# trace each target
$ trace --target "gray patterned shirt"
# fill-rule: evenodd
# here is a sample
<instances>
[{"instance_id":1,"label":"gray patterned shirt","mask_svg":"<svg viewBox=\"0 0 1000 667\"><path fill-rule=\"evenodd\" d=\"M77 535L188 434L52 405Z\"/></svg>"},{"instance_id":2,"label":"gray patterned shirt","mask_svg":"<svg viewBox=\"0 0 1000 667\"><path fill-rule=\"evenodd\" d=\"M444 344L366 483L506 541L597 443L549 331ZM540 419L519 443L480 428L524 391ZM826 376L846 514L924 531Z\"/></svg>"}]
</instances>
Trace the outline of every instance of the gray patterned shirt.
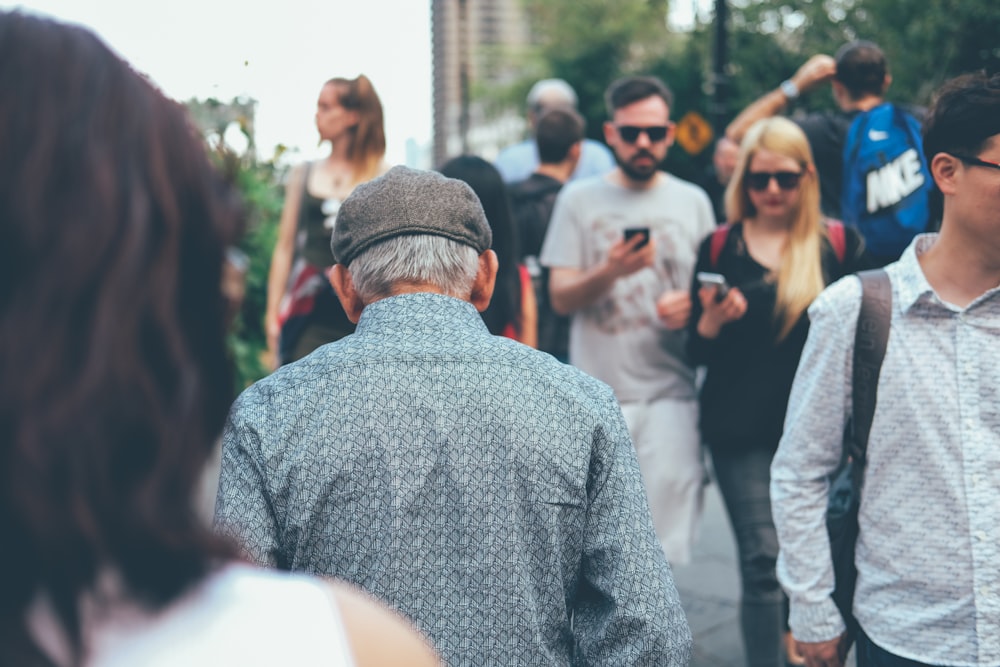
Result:
<instances>
[{"instance_id":1,"label":"gray patterned shirt","mask_svg":"<svg viewBox=\"0 0 1000 667\"><path fill-rule=\"evenodd\" d=\"M356 332L271 375L244 392L233 409L226 431L216 518L222 529L238 538L253 562L282 568L340 577L358 584L414 620L450 665L687 665L692 640L668 566L655 538L631 440L610 388L581 372L511 340L492 336L470 303L440 295L410 294L379 300L365 308Z\"/></svg>"},{"instance_id":2,"label":"gray patterned shirt","mask_svg":"<svg viewBox=\"0 0 1000 667\"><path fill-rule=\"evenodd\" d=\"M899 656L931 664L962 666L1000 665L1000 334L1000 287L990 290L963 309L942 301L928 283L916 258L936 241L935 235L918 236L897 263L887 267L893 286L893 307L889 341L880 377L859 518L860 530L856 559L859 572L854 609L862 628L877 645ZM777 573L791 600L791 629L800 641L823 641L837 636L845 626L831 598L833 575L824 523L828 475L836 467L841 451L841 438L851 405L854 328L861 298L860 281L849 276L825 290L809 309L811 327L789 402L784 434L772 466L772 505L781 547Z\"/></svg>"}]
</instances>

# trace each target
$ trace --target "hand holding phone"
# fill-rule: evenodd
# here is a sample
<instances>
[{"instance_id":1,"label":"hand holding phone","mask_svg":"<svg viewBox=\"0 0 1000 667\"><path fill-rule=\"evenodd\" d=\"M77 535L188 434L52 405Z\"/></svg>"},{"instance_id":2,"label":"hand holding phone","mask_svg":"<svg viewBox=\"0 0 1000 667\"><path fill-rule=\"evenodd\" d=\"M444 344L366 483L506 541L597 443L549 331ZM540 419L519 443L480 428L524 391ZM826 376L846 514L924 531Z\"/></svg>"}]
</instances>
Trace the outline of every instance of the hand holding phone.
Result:
<instances>
[{"instance_id":1,"label":"hand holding phone","mask_svg":"<svg viewBox=\"0 0 1000 667\"><path fill-rule=\"evenodd\" d=\"M725 298L729 291L729 286L724 276L718 273L708 272L697 272L696 278L701 286L714 286L716 289L715 301L720 302Z\"/></svg>"},{"instance_id":2,"label":"hand holding phone","mask_svg":"<svg viewBox=\"0 0 1000 667\"><path fill-rule=\"evenodd\" d=\"M631 227L623 229L624 239L627 243L636 236L642 236L643 240L638 243L635 248L637 250L648 244L650 236L650 227Z\"/></svg>"}]
</instances>

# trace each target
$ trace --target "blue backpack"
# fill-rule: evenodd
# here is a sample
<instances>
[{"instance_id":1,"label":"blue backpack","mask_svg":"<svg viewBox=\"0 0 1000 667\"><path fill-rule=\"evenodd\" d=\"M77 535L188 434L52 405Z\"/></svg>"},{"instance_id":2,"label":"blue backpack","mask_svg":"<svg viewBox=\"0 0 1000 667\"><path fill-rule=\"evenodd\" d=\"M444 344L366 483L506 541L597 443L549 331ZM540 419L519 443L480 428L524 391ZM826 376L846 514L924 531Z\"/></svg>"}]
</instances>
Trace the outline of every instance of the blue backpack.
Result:
<instances>
[{"instance_id":1,"label":"blue backpack","mask_svg":"<svg viewBox=\"0 0 1000 667\"><path fill-rule=\"evenodd\" d=\"M865 240L868 251L875 257L890 260L898 258L914 236L928 229L930 214L928 199L933 183L922 149L919 124L912 116L892 104L885 103L856 115L848 131L843 150L843 172L841 202L843 222L857 228Z\"/></svg>"}]
</instances>

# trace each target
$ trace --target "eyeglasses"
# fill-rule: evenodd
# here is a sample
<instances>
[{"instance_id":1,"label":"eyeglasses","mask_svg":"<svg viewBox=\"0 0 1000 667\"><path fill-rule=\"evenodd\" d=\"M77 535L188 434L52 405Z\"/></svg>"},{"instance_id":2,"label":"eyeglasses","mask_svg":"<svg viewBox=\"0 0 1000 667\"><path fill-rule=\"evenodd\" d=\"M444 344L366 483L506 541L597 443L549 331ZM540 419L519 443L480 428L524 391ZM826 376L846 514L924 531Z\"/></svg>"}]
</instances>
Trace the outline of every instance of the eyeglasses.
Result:
<instances>
[{"instance_id":1,"label":"eyeglasses","mask_svg":"<svg viewBox=\"0 0 1000 667\"><path fill-rule=\"evenodd\" d=\"M779 172L747 172L745 176L745 182L747 187L752 190L758 191L762 191L767 189L772 179L776 180L779 188L782 190L792 190L797 188L803 172L781 171Z\"/></svg>"},{"instance_id":2,"label":"eyeglasses","mask_svg":"<svg viewBox=\"0 0 1000 667\"><path fill-rule=\"evenodd\" d=\"M645 127L624 125L626 126L616 126L618 133L625 142L632 144L636 142L641 134L646 134L650 142L654 143L662 141L666 138L670 126L651 126Z\"/></svg>"},{"instance_id":3,"label":"eyeglasses","mask_svg":"<svg viewBox=\"0 0 1000 667\"><path fill-rule=\"evenodd\" d=\"M1000 170L1000 163L982 160L982 159L970 156L952 153L951 155L956 158L969 165L986 167Z\"/></svg>"}]
</instances>

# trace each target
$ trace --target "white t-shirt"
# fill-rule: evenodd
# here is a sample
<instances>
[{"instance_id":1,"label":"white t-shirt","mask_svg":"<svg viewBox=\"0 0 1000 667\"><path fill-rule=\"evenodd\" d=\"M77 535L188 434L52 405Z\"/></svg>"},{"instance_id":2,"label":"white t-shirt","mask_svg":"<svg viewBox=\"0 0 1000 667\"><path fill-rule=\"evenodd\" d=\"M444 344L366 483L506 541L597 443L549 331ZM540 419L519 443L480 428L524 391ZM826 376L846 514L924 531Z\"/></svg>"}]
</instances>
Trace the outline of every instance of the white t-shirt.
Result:
<instances>
[{"instance_id":1,"label":"white t-shirt","mask_svg":"<svg viewBox=\"0 0 1000 667\"><path fill-rule=\"evenodd\" d=\"M84 667L194 667L302 665L322 665L326 667L353 667L354 662L332 592L317 579L233 564L216 573L164 609L151 613L131 602L114 601L115 583L101 587L103 595L89 594L81 605L83 635L89 648ZM41 647L59 665L69 664L66 639L45 598L40 596L29 612L29 627ZM113 601L106 606L98 602L106 597Z\"/></svg>"},{"instance_id":2,"label":"white t-shirt","mask_svg":"<svg viewBox=\"0 0 1000 667\"><path fill-rule=\"evenodd\" d=\"M593 304L573 314L569 356L572 364L612 386L619 401L628 402L670 398L682 400L696 398L695 373L686 360L684 331L667 331L656 314L656 301L664 291L689 288L700 242L716 227L710 200L701 188L670 175L660 173L658 183L648 190L636 191L612 183L606 175L567 184L559 194L540 258L542 265L587 270L603 261L626 227L648 227L657 249L655 265L619 279L610 290Z\"/></svg>"}]
</instances>

